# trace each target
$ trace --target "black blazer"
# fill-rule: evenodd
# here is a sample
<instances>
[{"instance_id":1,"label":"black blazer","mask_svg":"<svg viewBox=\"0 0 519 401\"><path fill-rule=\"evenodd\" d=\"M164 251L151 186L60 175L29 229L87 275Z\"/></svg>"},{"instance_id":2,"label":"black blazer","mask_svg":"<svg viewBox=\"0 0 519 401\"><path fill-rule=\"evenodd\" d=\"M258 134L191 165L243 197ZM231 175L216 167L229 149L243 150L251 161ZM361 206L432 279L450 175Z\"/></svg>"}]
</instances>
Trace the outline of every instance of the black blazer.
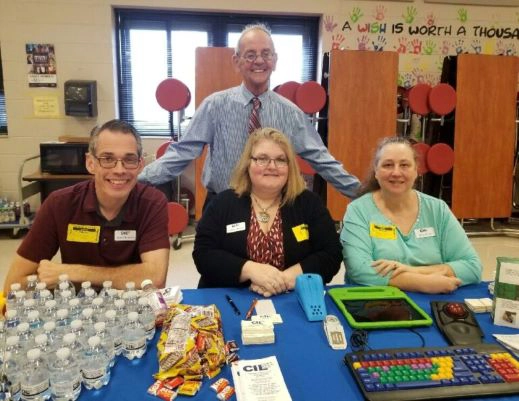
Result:
<instances>
[{"instance_id":1,"label":"black blazer","mask_svg":"<svg viewBox=\"0 0 519 401\"><path fill-rule=\"evenodd\" d=\"M220 193L208 206L197 226L193 254L194 262L201 276L199 288L212 287L248 286L250 282L240 283L239 279L243 265L247 262L247 237L250 223L251 205L251 196L238 197L233 190L227 190ZM281 212L284 240L285 268L300 262L304 273L316 273L321 275L325 283L330 281L339 270L342 257L342 249L334 222L318 195L306 190L296 198L294 204L282 206ZM308 226L309 238L297 241L293 228L304 224Z\"/></svg>"}]
</instances>

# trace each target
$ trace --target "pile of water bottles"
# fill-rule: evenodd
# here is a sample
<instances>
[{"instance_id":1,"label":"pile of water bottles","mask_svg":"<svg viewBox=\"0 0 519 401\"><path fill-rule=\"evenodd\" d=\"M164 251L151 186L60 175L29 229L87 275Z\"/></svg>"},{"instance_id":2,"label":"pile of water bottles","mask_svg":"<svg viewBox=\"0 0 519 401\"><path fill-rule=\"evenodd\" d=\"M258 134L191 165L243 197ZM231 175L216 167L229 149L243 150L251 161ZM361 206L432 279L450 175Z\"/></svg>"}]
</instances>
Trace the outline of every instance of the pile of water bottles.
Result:
<instances>
[{"instance_id":1,"label":"pile of water bottles","mask_svg":"<svg viewBox=\"0 0 519 401\"><path fill-rule=\"evenodd\" d=\"M83 282L78 294L65 273L59 276L59 284L53 292L47 289L45 282L38 282L37 275L29 276L25 288L18 283L12 284L6 299L7 309L4 320L0 322L0 355L2 359L2 375L0 379L0 399L41 401L51 397L55 400L76 400L82 390L99 389L109 383L111 371L119 355L129 359L141 358L146 352L147 344L154 336L157 311L151 305L156 301L157 291L150 280L144 280L141 285L142 291L138 292L134 282L127 282L125 291L114 289L110 281L105 281L100 292L96 293L89 282Z\"/></svg>"}]
</instances>

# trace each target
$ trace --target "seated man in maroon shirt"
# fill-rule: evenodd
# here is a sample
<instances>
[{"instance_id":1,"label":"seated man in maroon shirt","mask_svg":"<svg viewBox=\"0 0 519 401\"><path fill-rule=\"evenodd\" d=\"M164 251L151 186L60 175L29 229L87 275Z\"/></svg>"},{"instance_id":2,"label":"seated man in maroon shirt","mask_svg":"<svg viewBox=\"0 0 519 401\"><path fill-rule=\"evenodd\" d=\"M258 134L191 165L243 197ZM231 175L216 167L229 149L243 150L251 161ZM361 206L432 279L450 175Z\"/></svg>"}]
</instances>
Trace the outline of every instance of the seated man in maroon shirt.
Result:
<instances>
[{"instance_id":1,"label":"seated man in maroon shirt","mask_svg":"<svg viewBox=\"0 0 519 401\"><path fill-rule=\"evenodd\" d=\"M158 288L164 288L169 258L169 248L167 202L163 194L152 187L137 182L137 177L143 167L141 139L137 131L128 123L118 120L113 120L106 123L91 135L86 166L94 178L69 187L52 192L42 205L28 234L18 249L4 283L4 290L8 290L13 282L19 282L24 286L27 275L38 274L39 280L47 283L48 288L55 287L60 274L66 273L71 281L77 284L87 280L99 288L105 280L111 280L115 288L123 288L127 280L138 283L149 277ZM50 261L59 249L61 254L61 263Z\"/></svg>"}]
</instances>

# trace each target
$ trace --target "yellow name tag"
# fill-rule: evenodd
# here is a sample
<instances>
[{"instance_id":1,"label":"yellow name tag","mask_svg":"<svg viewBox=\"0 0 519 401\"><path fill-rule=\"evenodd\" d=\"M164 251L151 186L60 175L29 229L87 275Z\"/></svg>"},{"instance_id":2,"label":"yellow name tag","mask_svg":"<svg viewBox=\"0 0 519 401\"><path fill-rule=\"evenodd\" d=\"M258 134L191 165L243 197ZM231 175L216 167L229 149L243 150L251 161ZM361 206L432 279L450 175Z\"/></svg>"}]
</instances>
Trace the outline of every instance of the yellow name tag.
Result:
<instances>
[{"instance_id":1,"label":"yellow name tag","mask_svg":"<svg viewBox=\"0 0 519 401\"><path fill-rule=\"evenodd\" d=\"M370 223L370 236L374 238L392 240L396 240L397 236L396 229L396 227L391 225L383 225L372 223Z\"/></svg>"},{"instance_id":2,"label":"yellow name tag","mask_svg":"<svg viewBox=\"0 0 519 401\"><path fill-rule=\"evenodd\" d=\"M308 225L306 224L302 224L291 228L294 234L297 241L297 242L301 242L309 239L309 234Z\"/></svg>"},{"instance_id":3,"label":"yellow name tag","mask_svg":"<svg viewBox=\"0 0 519 401\"><path fill-rule=\"evenodd\" d=\"M100 226L83 225L75 224L69 224L67 232L67 241L71 242L92 243L98 243L100 234Z\"/></svg>"}]
</instances>

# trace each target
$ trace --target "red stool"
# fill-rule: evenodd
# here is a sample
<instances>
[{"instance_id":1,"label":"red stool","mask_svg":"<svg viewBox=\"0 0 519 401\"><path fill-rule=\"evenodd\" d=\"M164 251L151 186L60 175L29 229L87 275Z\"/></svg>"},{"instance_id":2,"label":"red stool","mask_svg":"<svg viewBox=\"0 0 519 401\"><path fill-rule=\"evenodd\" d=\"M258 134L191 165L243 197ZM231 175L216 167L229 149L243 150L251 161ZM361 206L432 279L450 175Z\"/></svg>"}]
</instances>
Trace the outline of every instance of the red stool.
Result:
<instances>
[{"instance_id":1,"label":"red stool","mask_svg":"<svg viewBox=\"0 0 519 401\"><path fill-rule=\"evenodd\" d=\"M431 112L428 101L428 97L431 87L427 84L417 84L409 90L408 95L409 106L412 112L419 115L424 116L428 115Z\"/></svg>"},{"instance_id":2,"label":"red stool","mask_svg":"<svg viewBox=\"0 0 519 401\"><path fill-rule=\"evenodd\" d=\"M289 81L285 83L278 86L276 92L280 95L288 99L294 103L296 103L296 97L295 99L297 89L301 86L301 84L297 82L293 81Z\"/></svg>"},{"instance_id":3,"label":"red stool","mask_svg":"<svg viewBox=\"0 0 519 401\"><path fill-rule=\"evenodd\" d=\"M418 175L422 176L422 175L426 174L429 170L427 164L427 155L429 151L430 147L429 145L421 142L412 145L413 148L417 154L418 158L418 165L417 167Z\"/></svg>"},{"instance_id":4,"label":"red stool","mask_svg":"<svg viewBox=\"0 0 519 401\"><path fill-rule=\"evenodd\" d=\"M430 148L427 154L427 164L430 171L435 174L441 175L439 197L441 200L442 196L444 187L443 182L444 175L453 169L454 163L454 152L452 148L448 145L443 143L437 143Z\"/></svg>"},{"instance_id":5,"label":"red stool","mask_svg":"<svg viewBox=\"0 0 519 401\"><path fill-rule=\"evenodd\" d=\"M326 92L324 88L318 83L314 81L309 81L304 83L298 87L295 93L295 102L302 111L308 114L314 114L320 111L324 106L326 102Z\"/></svg>"},{"instance_id":6,"label":"red stool","mask_svg":"<svg viewBox=\"0 0 519 401\"><path fill-rule=\"evenodd\" d=\"M184 109L189 105L191 98L191 94L188 87L182 82L173 78L169 78L162 81L158 86L156 90L156 100L161 107L170 112L179 111Z\"/></svg>"},{"instance_id":7,"label":"red stool","mask_svg":"<svg viewBox=\"0 0 519 401\"><path fill-rule=\"evenodd\" d=\"M436 114L440 116L444 116L450 113L455 109L456 105L456 93L453 87L448 84L444 83L440 83L431 89L428 95L428 102L431 110Z\"/></svg>"}]
</instances>

